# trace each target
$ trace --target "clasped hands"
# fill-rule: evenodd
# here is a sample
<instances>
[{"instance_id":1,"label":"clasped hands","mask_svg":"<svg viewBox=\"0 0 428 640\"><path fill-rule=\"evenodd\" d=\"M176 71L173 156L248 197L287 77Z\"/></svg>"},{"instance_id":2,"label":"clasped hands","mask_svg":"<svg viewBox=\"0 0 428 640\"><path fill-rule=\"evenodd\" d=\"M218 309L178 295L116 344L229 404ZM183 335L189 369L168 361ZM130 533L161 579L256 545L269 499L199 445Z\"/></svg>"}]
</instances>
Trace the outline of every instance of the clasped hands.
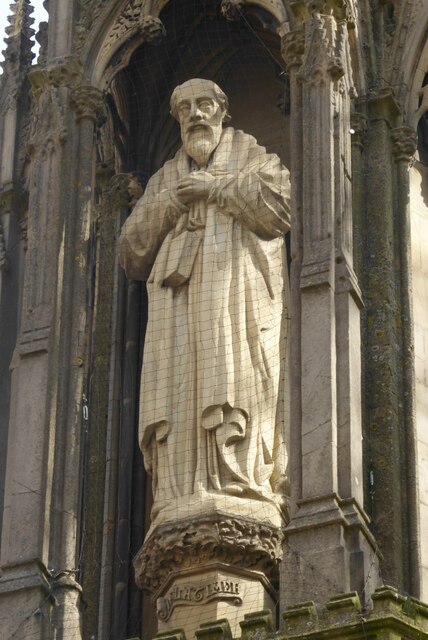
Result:
<instances>
[{"instance_id":1,"label":"clasped hands","mask_svg":"<svg viewBox=\"0 0 428 640\"><path fill-rule=\"evenodd\" d=\"M213 175L203 170L199 170L191 173L187 176L178 182L177 191L177 196L180 202L186 206L199 200L206 200L211 196L213 188L214 188L216 179Z\"/></svg>"}]
</instances>

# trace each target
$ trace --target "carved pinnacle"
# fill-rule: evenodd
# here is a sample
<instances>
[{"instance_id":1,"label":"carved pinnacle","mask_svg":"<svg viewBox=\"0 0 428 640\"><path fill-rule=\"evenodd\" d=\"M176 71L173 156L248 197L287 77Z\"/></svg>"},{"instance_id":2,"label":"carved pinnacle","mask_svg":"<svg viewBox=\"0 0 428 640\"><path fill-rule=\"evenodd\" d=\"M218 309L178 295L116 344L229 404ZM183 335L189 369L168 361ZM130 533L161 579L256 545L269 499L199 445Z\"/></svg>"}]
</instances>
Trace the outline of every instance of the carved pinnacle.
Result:
<instances>
[{"instance_id":1,"label":"carved pinnacle","mask_svg":"<svg viewBox=\"0 0 428 640\"><path fill-rule=\"evenodd\" d=\"M1 93L4 95L16 95L26 78L27 73L34 57L32 50L32 37L35 33L31 26L35 21L31 16L33 8L28 0L17 0L11 7L12 13L8 18L10 24L6 29L7 37L5 38L6 48L4 52L4 62L0 63L4 70L2 81Z\"/></svg>"}]
</instances>

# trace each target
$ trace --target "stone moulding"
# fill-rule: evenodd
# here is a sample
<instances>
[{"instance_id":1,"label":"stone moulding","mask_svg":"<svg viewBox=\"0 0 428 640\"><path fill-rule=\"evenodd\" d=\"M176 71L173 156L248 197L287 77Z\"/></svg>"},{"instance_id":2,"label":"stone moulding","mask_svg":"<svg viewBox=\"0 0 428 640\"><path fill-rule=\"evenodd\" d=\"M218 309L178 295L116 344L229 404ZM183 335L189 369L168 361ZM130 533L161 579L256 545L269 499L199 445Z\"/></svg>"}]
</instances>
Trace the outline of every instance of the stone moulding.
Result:
<instances>
[{"instance_id":1,"label":"stone moulding","mask_svg":"<svg viewBox=\"0 0 428 640\"><path fill-rule=\"evenodd\" d=\"M154 530L135 557L134 562L137 583L142 589L154 593L165 584L171 574L219 562L229 567L260 572L274 585L278 582L278 566L282 556L283 531L266 524L231 516L226 514L215 514L196 520L185 520L170 524L161 525Z\"/></svg>"}]
</instances>

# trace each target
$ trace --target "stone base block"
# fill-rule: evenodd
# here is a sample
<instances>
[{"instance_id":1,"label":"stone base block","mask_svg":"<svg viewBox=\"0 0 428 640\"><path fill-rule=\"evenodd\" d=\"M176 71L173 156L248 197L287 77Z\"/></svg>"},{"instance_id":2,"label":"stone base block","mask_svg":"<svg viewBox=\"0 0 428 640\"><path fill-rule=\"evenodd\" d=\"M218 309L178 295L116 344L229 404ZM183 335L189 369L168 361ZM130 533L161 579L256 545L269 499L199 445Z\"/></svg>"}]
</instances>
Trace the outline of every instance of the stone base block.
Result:
<instances>
[{"instance_id":1,"label":"stone base block","mask_svg":"<svg viewBox=\"0 0 428 640\"><path fill-rule=\"evenodd\" d=\"M215 564L198 570L185 572L172 576L160 591L153 597L156 604L159 628L160 632L172 629L183 629L188 640L194 637L196 630L204 623L220 619L228 619L233 638L241 635L240 623L246 614L262 610L275 611L276 594L272 586L262 573L242 570L241 571L219 564Z\"/></svg>"},{"instance_id":2,"label":"stone base block","mask_svg":"<svg viewBox=\"0 0 428 640\"><path fill-rule=\"evenodd\" d=\"M71 638L78 640L82 638L81 629L81 587L69 573L62 573L52 576L43 563L35 559L25 562L3 566L0 581L0 615L1 625L0 638L13 638L19 640L30 638L41 639L56 637Z\"/></svg>"},{"instance_id":3,"label":"stone base block","mask_svg":"<svg viewBox=\"0 0 428 640\"><path fill-rule=\"evenodd\" d=\"M36 560L3 566L0 581L0 615L1 625L0 638L15 638L19 640L23 638L46 638L50 636L51 630L51 617L56 601L51 589L50 576L43 564Z\"/></svg>"},{"instance_id":4,"label":"stone base block","mask_svg":"<svg viewBox=\"0 0 428 640\"><path fill-rule=\"evenodd\" d=\"M285 531L285 557L282 574L281 604L282 608L290 607L302 602L313 601L317 606L326 604L332 593L357 592L362 602L366 603L375 589L379 586L379 557L376 544L369 530L367 517L353 499L341 500L335 493L309 500L303 500L298 503L299 510Z\"/></svg>"}]
</instances>

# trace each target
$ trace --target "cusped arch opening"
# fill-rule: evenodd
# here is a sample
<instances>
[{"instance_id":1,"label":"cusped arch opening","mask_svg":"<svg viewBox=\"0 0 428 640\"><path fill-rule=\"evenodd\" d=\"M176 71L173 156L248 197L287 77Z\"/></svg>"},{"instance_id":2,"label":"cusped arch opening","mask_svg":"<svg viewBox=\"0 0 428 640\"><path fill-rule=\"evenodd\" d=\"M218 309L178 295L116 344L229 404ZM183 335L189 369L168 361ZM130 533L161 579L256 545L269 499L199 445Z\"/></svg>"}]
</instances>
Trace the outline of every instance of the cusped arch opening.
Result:
<instances>
[{"instance_id":1,"label":"cusped arch opening","mask_svg":"<svg viewBox=\"0 0 428 640\"><path fill-rule=\"evenodd\" d=\"M233 126L252 134L267 150L278 154L286 165L288 164L288 136L289 90L288 80L281 57L279 37L272 30L277 25L274 19L258 6L255 13L247 12L242 19L231 21L225 19L218 1L205 2L202 10L199 2L169 2L159 16L166 34L155 42L140 43L135 49L135 42L130 42L113 57L105 74L112 77L108 85L121 171L139 172L146 180L176 151L180 143L178 126L169 113L169 100L174 87L192 77L201 77L213 80L223 88L229 98ZM130 58L125 67L112 74L119 58Z\"/></svg>"}]
</instances>

